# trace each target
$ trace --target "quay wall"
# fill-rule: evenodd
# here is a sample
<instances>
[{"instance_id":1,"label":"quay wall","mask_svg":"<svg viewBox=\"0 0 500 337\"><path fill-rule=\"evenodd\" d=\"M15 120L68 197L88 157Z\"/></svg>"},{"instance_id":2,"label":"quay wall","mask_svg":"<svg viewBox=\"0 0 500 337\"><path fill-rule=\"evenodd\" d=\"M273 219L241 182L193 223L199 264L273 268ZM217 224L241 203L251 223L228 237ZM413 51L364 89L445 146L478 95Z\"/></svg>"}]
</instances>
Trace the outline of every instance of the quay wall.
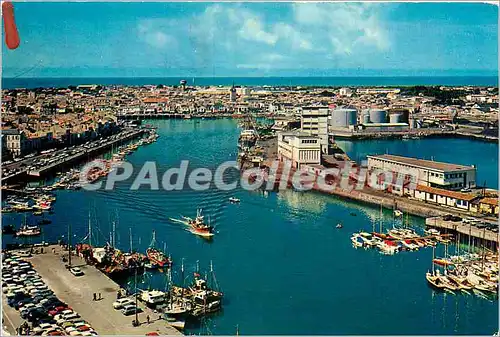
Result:
<instances>
[{"instance_id":1,"label":"quay wall","mask_svg":"<svg viewBox=\"0 0 500 337\"><path fill-rule=\"evenodd\" d=\"M29 171L28 174L32 176L42 176L63 166L81 161L89 157L100 153L106 150L115 145L138 137L145 133L145 130L139 130L125 137L114 140L115 141L108 142L97 147L90 149L86 149L81 152L74 155L68 157L64 160L60 162L49 165L39 170L35 171Z\"/></svg>"},{"instance_id":2,"label":"quay wall","mask_svg":"<svg viewBox=\"0 0 500 337\"><path fill-rule=\"evenodd\" d=\"M146 132L146 130L142 129L136 131L131 134L101 145L95 148L82 150L82 151L74 155L68 157L61 161L52 164L35 171L28 171L27 168L14 175L1 179L2 184L23 182L31 176L34 177L41 177L62 167L82 161L92 156L103 152L114 145L131 140L140 136ZM34 156L33 160L37 160ZM57 152L63 151L61 149Z\"/></svg>"},{"instance_id":3,"label":"quay wall","mask_svg":"<svg viewBox=\"0 0 500 337\"><path fill-rule=\"evenodd\" d=\"M353 132L346 130L339 130L337 129L330 133L337 139L359 140L370 139L400 139L404 135L412 135L424 138L461 138L491 142L498 142L498 138L479 134L470 133L459 131L450 131L418 129L397 131L363 131Z\"/></svg>"},{"instance_id":4,"label":"quay wall","mask_svg":"<svg viewBox=\"0 0 500 337\"><path fill-rule=\"evenodd\" d=\"M396 195L386 193L386 192L374 190L366 187L361 190L346 190L339 187L336 187L328 191L326 191L320 188L315 184L312 190L320 193L327 194L375 206L381 206L387 209L398 209L406 213L421 217L434 217L443 216L447 214L451 214L461 216L474 216L469 213L453 208L440 205L426 203L422 201ZM280 184L281 175L277 173L275 183L276 188ZM286 186L293 188L291 177L294 177L292 172ZM497 221L497 219L490 219L490 223L492 221Z\"/></svg>"}]
</instances>

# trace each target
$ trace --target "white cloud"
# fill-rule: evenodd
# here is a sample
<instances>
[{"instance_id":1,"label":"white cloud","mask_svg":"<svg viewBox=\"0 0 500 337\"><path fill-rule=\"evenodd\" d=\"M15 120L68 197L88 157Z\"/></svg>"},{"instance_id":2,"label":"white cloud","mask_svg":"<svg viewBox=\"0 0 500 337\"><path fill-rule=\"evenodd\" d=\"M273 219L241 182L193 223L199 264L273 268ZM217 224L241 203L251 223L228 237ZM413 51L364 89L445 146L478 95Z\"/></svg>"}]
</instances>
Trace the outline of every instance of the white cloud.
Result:
<instances>
[{"instance_id":1,"label":"white cloud","mask_svg":"<svg viewBox=\"0 0 500 337\"><path fill-rule=\"evenodd\" d=\"M300 32L308 32L310 36L314 36L311 44L315 47L319 47L326 42L330 44L330 51L336 54L340 54L363 53L363 48L372 47L382 51L387 49L390 45L387 32L378 18L377 5L353 3L297 3L293 5L295 22L301 27Z\"/></svg>"},{"instance_id":2,"label":"white cloud","mask_svg":"<svg viewBox=\"0 0 500 337\"><path fill-rule=\"evenodd\" d=\"M140 36L146 43L155 48L162 49L169 47L170 48L176 45L176 39L163 31L168 31L164 27L157 25L157 22L150 20L144 20L139 23L137 27L138 33Z\"/></svg>"},{"instance_id":3,"label":"white cloud","mask_svg":"<svg viewBox=\"0 0 500 337\"><path fill-rule=\"evenodd\" d=\"M378 6L355 3L300 3L290 4L290 10L278 19L264 15L264 11L251 10L241 4L225 4L209 4L203 12L174 19L154 19L143 21L138 26L138 31L144 41L155 48L168 50L168 46L176 42L175 35L180 49L179 54L183 54L185 58L205 67L209 65L234 66L243 68L255 65L260 68L269 67L295 67L307 63L312 66L326 66L334 58L346 58L352 63L352 59L364 53L381 52L387 50L390 44L387 31L379 20Z\"/></svg>"}]
</instances>

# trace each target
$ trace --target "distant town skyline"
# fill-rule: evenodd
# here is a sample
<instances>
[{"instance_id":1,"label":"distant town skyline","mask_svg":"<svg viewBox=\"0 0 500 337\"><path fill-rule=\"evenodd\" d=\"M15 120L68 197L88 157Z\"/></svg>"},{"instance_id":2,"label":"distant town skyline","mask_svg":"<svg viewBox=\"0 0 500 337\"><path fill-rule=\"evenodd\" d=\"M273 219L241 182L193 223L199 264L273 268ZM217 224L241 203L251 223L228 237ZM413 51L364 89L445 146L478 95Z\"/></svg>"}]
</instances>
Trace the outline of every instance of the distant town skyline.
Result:
<instances>
[{"instance_id":1,"label":"distant town skyline","mask_svg":"<svg viewBox=\"0 0 500 337\"><path fill-rule=\"evenodd\" d=\"M175 76L198 77L223 76L456 76L460 75L495 76L498 72L498 6L484 3L15 3L15 15L22 43L16 51L3 48L3 77L160 77Z\"/></svg>"}]
</instances>

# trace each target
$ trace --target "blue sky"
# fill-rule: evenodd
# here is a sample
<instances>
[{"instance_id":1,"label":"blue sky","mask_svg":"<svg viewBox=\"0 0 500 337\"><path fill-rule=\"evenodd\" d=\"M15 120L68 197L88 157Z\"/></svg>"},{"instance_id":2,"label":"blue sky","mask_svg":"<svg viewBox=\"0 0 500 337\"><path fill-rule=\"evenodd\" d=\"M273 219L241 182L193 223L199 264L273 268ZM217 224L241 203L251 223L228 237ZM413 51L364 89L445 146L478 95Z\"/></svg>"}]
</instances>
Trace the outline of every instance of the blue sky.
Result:
<instances>
[{"instance_id":1,"label":"blue sky","mask_svg":"<svg viewBox=\"0 0 500 337\"><path fill-rule=\"evenodd\" d=\"M498 68L498 6L485 4L442 3L162 3L15 3L15 16L22 43L17 50L11 51L3 47L3 76L41 77L202 76L294 76L447 75L496 75Z\"/></svg>"}]
</instances>

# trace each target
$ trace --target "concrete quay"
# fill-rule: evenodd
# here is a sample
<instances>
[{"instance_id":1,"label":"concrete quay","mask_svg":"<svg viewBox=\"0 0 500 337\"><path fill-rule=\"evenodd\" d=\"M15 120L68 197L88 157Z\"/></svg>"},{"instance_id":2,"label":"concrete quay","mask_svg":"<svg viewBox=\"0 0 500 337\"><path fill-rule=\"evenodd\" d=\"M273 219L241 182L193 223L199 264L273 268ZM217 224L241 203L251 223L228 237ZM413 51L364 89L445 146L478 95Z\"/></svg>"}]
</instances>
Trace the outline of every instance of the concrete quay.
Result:
<instances>
[{"instance_id":1,"label":"concrete quay","mask_svg":"<svg viewBox=\"0 0 500 337\"><path fill-rule=\"evenodd\" d=\"M101 335L144 335L148 333L155 332L161 335L182 335L179 331L172 327L164 320L159 318L159 315L139 302L139 306L144 310L138 316L140 325L135 327L131 324L136 315L124 316L119 310L115 310L112 306L117 297L117 291L121 288L115 282L93 266L86 265L84 259L72 255L72 266L77 266L84 272L84 276L76 277L68 271L62 261L62 256L67 256L68 252L58 245L43 248L46 253L34 255L26 259L32 263L33 267L39 274L50 289L52 289L57 297L66 303L77 312ZM9 325L17 326L21 323L18 312L8 306L3 302L5 322ZM101 294L102 300L93 301L93 293ZM147 323L147 316L150 316L150 324Z\"/></svg>"},{"instance_id":2,"label":"concrete quay","mask_svg":"<svg viewBox=\"0 0 500 337\"><path fill-rule=\"evenodd\" d=\"M483 244L489 248L496 251L499 241L499 236L498 234L484 228L482 229L476 227L469 224L465 224L461 222L457 222L447 221L439 217L430 217L426 219L426 227L435 228L448 233L452 233L456 235L458 233L462 234L461 237L461 242L465 243L470 236L474 241L474 245L477 246Z\"/></svg>"},{"instance_id":3,"label":"concrete quay","mask_svg":"<svg viewBox=\"0 0 500 337\"><path fill-rule=\"evenodd\" d=\"M6 177L2 177L1 181L2 185L8 182L24 181L26 179L31 176L38 177L42 176L59 168L68 165L87 159L94 155L104 151L114 145L133 139L146 132L146 129L140 129L127 134L117 139L109 141L94 148L87 149L81 148L79 152L73 155L71 155L58 162L51 164L36 170L28 170L27 167L28 167L39 160L50 156L56 154L56 155L64 153L68 149L63 149L47 154L42 154L38 156L30 158L27 158L21 161L4 166L10 169L15 167L19 168L21 164L24 164L26 168L14 174Z\"/></svg>"},{"instance_id":4,"label":"concrete quay","mask_svg":"<svg viewBox=\"0 0 500 337\"><path fill-rule=\"evenodd\" d=\"M28 174L32 176L42 176L47 173L67 164L78 161L93 155L101 152L109 148L118 143L130 140L139 136L143 134L146 130L138 130L122 138L117 139L98 146L94 148L89 149L85 149L78 153L70 156L66 158L62 161L48 165L38 170L32 171L28 171Z\"/></svg>"}]
</instances>

